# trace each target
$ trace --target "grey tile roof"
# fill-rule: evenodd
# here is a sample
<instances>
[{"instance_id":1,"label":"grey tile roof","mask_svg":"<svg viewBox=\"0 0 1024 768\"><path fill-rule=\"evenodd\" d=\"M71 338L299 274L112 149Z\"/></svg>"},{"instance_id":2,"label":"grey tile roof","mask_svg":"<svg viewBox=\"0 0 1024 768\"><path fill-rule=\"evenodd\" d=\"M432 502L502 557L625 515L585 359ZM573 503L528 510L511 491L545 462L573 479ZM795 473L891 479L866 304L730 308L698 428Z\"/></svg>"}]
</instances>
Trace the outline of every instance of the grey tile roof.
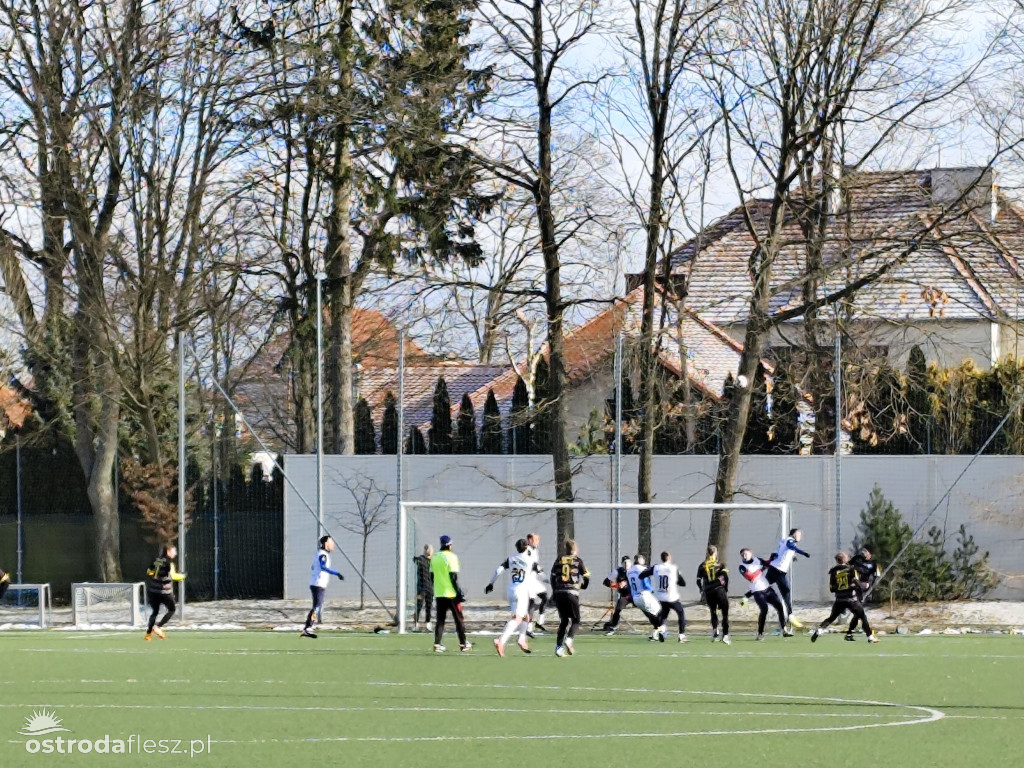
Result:
<instances>
[{"instance_id":1,"label":"grey tile roof","mask_svg":"<svg viewBox=\"0 0 1024 768\"><path fill-rule=\"evenodd\" d=\"M1021 261L1024 257L1024 219L1008 200L998 194L998 216L991 222L987 190L968 203L940 205L933 196L933 186L944 176L969 175L973 170L932 170L900 172L858 172L845 178L846 209L829 223L823 257L827 274L819 289L819 296L884 265L892 268L882 280L863 289L854 298L855 310L866 318L925 321L941 318L967 320L1022 317ZM742 208L735 209L672 255L673 271L687 277L687 306L712 324L725 325L744 322L752 286L748 262L756 244L748 230ZM783 229L781 249L773 270L771 308L773 313L800 305L805 258L804 237L795 220L789 220ZM757 200L746 207L759 230L764 232L769 203ZM912 253L904 258L910 243L916 244Z\"/></svg>"}]
</instances>

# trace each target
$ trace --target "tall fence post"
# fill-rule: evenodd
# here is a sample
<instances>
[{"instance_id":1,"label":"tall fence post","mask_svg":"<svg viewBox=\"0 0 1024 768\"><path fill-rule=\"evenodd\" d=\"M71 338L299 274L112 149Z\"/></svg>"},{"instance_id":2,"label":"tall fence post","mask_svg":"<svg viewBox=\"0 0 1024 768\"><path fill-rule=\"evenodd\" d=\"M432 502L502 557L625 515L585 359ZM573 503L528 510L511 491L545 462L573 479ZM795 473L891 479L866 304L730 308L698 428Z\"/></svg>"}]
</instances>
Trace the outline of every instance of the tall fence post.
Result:
<instances>
[{"instance_id":1,"label":"tall fence post","mask_svg":"<svg viewBox=\"0 0 1024 768\"><path fill-rule=\"evenodd\" d=\"M181 573L186 573L186 474L186 409L185 386L185 332L179 332L178 337L178 551L178 562ZM179 591L181 618L185 615L186 594L185 583L181 581Z\"/></svg>"}]
</instances>

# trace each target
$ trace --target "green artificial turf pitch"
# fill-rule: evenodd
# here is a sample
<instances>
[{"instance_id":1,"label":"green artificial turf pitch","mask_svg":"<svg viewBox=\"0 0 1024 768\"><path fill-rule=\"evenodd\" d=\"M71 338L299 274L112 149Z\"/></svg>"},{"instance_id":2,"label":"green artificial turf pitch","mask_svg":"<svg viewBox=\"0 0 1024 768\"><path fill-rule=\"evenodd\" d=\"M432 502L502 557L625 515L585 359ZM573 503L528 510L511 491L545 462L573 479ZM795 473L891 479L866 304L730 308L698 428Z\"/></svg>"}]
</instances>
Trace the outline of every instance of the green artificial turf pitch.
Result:
<instances>
[{"instance_id":1,"label":"green artificial turf pitch","mask_svg":"<svg viewBox=\"0 0 1024 768\"><path fill-rule=\"evenodd\" d=\"M695 633L688 644L648 642L644 636L580 634L575 657L555 658L552 636L537 637L529 657L511 644L504 659L496 657L490 636L473 636L474 650L461 654L450 634L447 654L434 655L429 637L326 632L308 641L291 632L195 632L170 629L166 640L143 641L142 633L12 632L0 634L3 676L0 680L0 766L99 766L173 764L244 766L602 766L770 765L995 766L1019 764L1024 741L1024 639L1014 636L886 637L877 646L829 633L813 645L805 635L756 643L751 635L737 634L730 648ZM43 739L86 739L91 745L133 737L152 742L153 754L113 754L42 754ZM26 719L45 708L68 730L35 736L40 753L30 753ZM203 742L209 754L159 754L177 741L186 752L192 740Z\"/></svg>"}]
</instances>

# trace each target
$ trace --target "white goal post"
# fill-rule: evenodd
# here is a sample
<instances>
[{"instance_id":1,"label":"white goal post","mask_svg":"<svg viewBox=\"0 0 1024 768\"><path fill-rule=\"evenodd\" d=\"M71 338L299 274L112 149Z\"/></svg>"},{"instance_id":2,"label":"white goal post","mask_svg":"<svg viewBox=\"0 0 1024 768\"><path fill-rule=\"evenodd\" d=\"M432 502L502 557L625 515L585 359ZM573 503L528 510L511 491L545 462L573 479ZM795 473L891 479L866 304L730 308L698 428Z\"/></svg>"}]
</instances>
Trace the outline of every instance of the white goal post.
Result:
<instances>
[{"instance_id":1,"label":"white goal post","mask_svg":"<svg viewBox=\"0 0 1024 768\"><path fill-rule=\"evenodd\" d=\"M49 621L52 611L52 596L49 583L11 583L7 591L0 603L0 624L36 624L41 628L45 628L49 625Z\"/></svg>"},{"instance_id":2,"label":"white goal post","mask_svg":"<svg viewBox=\"0 0 1024 768\"><path fill-rule=\"evenodd\" d=\"M403 501L399 503L397 539L397 598L396 615L399 634L407 632L410 602L416 598L415 573L412 569L412 556L420 554L423 543L437 548L439 535L452 536L454 552L460 557L460 585L473 601L493 572L493 568L510 553L513 542L532 530L540 533L543 558L554 560L558 544L554 535L557 510L573 510L575 535L582 557L598 582L622 555L637 551L636 512L647 510L652 516L651 537L654 554L668 548L681 564L704 552L712 509L733 511L732 539L739 544L763 551L769 538L773 547L792 527L787 503L758 502L721 504L707 503L635 503L620 502L584 503L464 501ZM738 521L736 513L752 513Z\"/></svg>"},{"instance_id":3,"label":"white goal post","mask_svg":"<svg viewBox=\"0 0 1024 768\"><path fill-rule=\"evenodd\" d=\"M72 600L73 622L75 626L98 625L128 625L135 627L142 626L145 606L145 582L125 583L102 583L84 582L72 584Z\"/></svg>"}]
</instances>

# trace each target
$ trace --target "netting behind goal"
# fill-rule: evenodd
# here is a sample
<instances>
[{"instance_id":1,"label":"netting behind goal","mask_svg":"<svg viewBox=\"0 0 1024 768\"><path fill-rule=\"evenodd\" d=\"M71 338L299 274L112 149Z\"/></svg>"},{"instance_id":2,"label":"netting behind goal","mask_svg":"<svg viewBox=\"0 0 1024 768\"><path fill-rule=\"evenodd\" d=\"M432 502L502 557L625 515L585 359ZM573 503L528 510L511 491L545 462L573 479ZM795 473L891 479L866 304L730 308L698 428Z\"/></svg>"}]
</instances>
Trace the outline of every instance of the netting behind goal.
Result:
<instances>
[{"instance_id":1,"label":"netting behind goal","mask_svg":"<svg viewBox=\"0 0 1024 768\"><path fill-rule=\"evenodd\" d=\"M9 628L32 627L44 628L49 625L52 604L50 584L11 584L0 601L0 628Z\"/></svg>"},{"instance_id":2,"label":"netting behind goal","mask_svg":"<svg viewBox=\"0 0 1024 768\"><path fill-rule=\"evenodd\" d=\"M143 622L143 614L145 602L145 582L135 583L72 583L73 622L77 626L96 625L141 626Z\"/></svg>"},{"instance_id":3,"label":"netting behind goal","mask_svg":"<svg viewBox=\"0 0 1024 768\"><path fill-rule=\"evenodd\" d=\"M574 535L580 554L591 573L592 586L583 596L584 604L601 604L610 600L610 592L600 584L625 555L633 556L638 550L640 508L651 511L651 549L656 561L662 551L669 551L689 583L705 553L712 506L697 504L589 504L559 505L539 503L526 504L419 502L404 502L400 516L399 547L403 553L399 584L399 603L405 605L405 611L399 611L399 630L404 631L416 599L416 570L413 558L428 544L436 550L440 534L451 536L460 562L460 583L467 597L467 606L504 605L505 583L500 581L490 596L482 592L498 564L514 551L514 542L532 532L540 535L541 568L549 571L557 555L556 520L558 507L573 509ZM731 505L734 548L750 546L767 555L791 524L786 504ZM726 553L727 562L739 560L730 553Z\"/></svg>"}]
</instances>

